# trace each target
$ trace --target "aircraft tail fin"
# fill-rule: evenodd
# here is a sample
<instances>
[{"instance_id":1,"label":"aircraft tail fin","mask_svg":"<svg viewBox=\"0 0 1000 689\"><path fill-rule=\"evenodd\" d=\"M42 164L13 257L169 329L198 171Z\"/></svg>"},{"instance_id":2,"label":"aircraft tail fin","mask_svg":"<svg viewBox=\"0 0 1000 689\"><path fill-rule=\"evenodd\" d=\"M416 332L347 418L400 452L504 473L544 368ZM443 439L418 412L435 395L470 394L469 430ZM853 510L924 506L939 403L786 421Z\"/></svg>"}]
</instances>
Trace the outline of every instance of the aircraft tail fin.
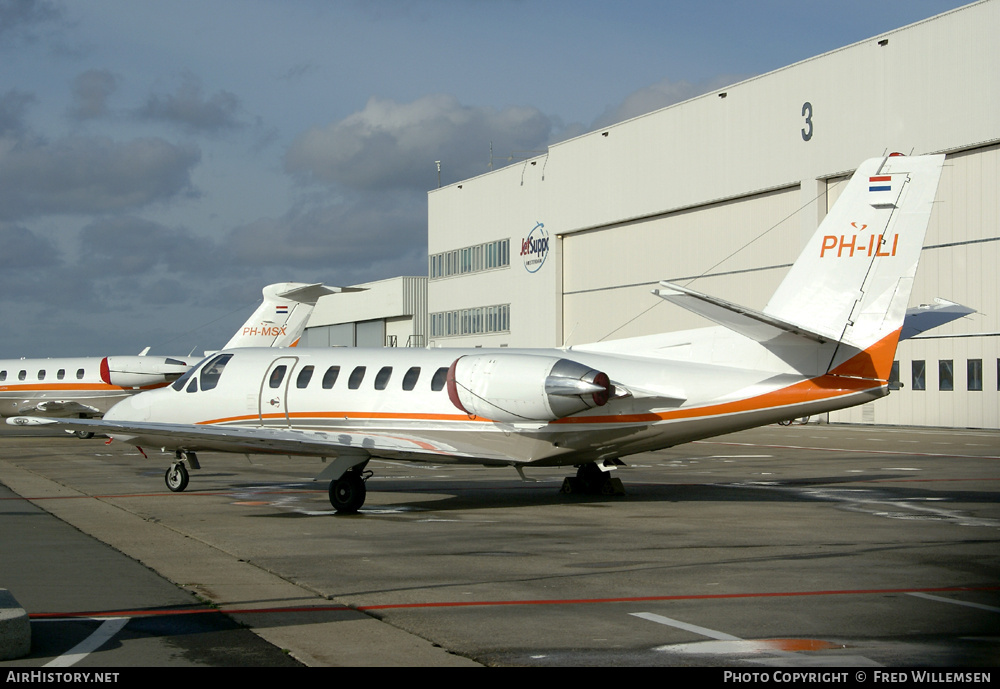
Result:
<instances>
[{"instance_id":1,"label":"aircraft tail fin","mask_svg":"<svg viewBox=\"0 0 1000 689\"><path fill-rule=\"evenodd\" d=\"M944 161L944 155L906 157L897 155L865 161L855 173L840 198L818 228L762 313L767 316L840 343L829 365L829 372L853 376L887 379L906 312L909 298Z\"/></svg>"},{"instance_id":2,"label":"aircraft tail fin","mask_svg":"<svg viewBox=\"0 0 1000 689\"><path fill-rule=\"evenodd\" d=\"M320 283L309 284L303 283L276 283L263 288L263 302L225 345L224 349L243 347L287 347L296 345L303 331L314 306L320 297L340 291L339 288L328 287Z\"/></svg>"}]
</instances>

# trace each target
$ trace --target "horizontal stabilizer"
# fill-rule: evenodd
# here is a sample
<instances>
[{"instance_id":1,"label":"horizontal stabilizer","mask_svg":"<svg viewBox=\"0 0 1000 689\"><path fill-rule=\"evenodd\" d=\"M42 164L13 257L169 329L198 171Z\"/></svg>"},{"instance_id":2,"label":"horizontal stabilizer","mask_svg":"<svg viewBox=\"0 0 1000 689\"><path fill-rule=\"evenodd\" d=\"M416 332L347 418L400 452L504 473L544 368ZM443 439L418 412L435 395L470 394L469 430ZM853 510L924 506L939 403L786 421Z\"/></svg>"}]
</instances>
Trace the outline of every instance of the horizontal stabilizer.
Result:
<instances>
[{"instance_id":1,"label":"horizontal stabilizer","mask_svg":"<svg viewBox=\"0 0 1000 689\"><path fill-rule=\"evenodd\" d=\"M783 334L791 334L816 343L827 343L830 338L772 316L668 282L662 281L660 289L654 290L655 294L666 300L760 343L766 343Z\"/></svg>"},{"instance_id":2,"label":"horizontal stabilizer","mask_svg":"<svg viewBox=\"0 0 1000 689\"><path fill-rule=\"evenodd\" d=\"M363 291L364 288L334 287L330 287L320 283L307 284L287 283L295 286L285 290L276 292L276 296L282 299L314 306L320 297L341 292L346 292Z\"/></svg>"},{"instance_id":3,"label":"horizontal stabilizer","mask_svg":"<svg viewBox=\"0 0 1000 689\"><path fill-rule=\"evenodd\" d=\"M908 309L905 316L899 341L909 339L929 330L936 328L958 319L977 312L976 310L941 298L936 298L933 304L924 304Z\"/></svg>"}]
</instances>

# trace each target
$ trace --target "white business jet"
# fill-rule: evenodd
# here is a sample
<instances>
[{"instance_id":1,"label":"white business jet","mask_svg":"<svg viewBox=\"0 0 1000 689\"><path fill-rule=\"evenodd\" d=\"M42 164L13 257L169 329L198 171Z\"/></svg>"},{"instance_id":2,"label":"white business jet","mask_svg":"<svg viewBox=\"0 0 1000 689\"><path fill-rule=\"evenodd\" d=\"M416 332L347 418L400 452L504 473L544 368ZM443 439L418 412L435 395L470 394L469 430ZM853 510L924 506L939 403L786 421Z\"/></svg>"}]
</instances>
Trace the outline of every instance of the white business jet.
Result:
<instances>
[{"instance_id":1,"label":"white business jet","mask_svg":"<svg viewBox=\"0 0 1000 689\"><path fill-rule=\"evenodd\" d=\"M120 356L0 360L0 416L35 414L54 417L98 417L124 398L137 392L164 386L183 375L200 357L146 355L147 349L138 356ZM287 347L296 345L318 297L338 291L320 284L292 283L277 283L263 288L263 302L226 344L225 349L247 347ZM79 437L90 437L94 433L88 429L76 429Z\"/></svg>"},{"instance_id":2,"label":"white business jet","mask_svg":"<svg viewBox=\"0 0 1000 689\"><path fill-rule=\"evenodd\" d=\"M426 349L249 349L217 352L166 388L134 396L118 404L100 421L80 422L124 442L174 450L176 459L165 475L169 488L183 491L200 450L307 455L334 459L320 476L330 479L330 501L338 512L356 512L365 501L368 463L372 458L514 467L523 475L523 466L574 465L579 472L564 482L563 489L616 493L621 483L607 474L626 456L789 419L857 405L888 395L888 381L944 158L937 156L879 158L863 163L762 312L755 311L664 281L654 294L718 323L712 327L557 349Z\"/></svg>"}]
</instances>

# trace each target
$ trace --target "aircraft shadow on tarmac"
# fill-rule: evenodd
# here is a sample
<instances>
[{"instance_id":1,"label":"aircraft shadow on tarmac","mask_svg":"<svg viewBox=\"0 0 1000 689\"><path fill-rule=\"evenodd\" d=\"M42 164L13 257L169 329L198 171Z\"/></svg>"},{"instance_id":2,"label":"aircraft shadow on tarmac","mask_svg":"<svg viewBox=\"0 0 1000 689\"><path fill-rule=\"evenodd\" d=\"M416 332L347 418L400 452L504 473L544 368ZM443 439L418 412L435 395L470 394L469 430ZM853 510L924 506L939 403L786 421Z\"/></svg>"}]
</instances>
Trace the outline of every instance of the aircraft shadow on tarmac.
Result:
<instances>
[{"instance_id":1,"label":"aircraft shadow on tarmac","mask_svg":"<svg viewBox=\"0 0 1000 689\"><path fill-rule=\"evenodd\" d=\"M924 500L942 497L942 493L914 486L882 485L881 481L899 481L899 475L873 475L861 477L820 477L762 481L735 481L731 483L625 483L625 494L612 496L560 493L558 482L546 481L535 484L506 481L460 480L437 483L404 481L390 478L374 480L369 486L369 494L390 500L390 504L369 504L357 514L339 514L339 518L358 518L395 509L425 512L439 512L575 505L613 506L624 503L670 503L729 502L806 503L824 501L822 497L808 493L808 489L838 487L844 490L867 490L886 502ZM230 490L248 495L259 494L263 500L270 491L325 493L325 484L318 482L283 482L270 489L265 483L255 482L252 487L234 487ZM963 502L993 502L995 494L984 491L952 491L947 494L947 499ZM261 518L298 518L334 516L325 504L322 512L287 512L255 515ZM439 497L432 499L407 499L414 494L432 494ZM225 488L204 489L210 493L227 492ZM200 491L188 489L191 494Z\"/></svg>"}]
</instances>

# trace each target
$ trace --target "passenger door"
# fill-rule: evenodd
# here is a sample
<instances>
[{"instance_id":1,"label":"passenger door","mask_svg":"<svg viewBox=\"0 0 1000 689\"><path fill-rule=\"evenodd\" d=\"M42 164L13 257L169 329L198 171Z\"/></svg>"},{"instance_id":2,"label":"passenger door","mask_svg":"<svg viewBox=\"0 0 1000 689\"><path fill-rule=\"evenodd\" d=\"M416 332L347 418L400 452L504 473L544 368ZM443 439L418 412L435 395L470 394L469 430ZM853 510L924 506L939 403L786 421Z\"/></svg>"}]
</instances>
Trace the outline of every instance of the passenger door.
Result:
<instances>
[{"instance_id":1,"label":"passenger door","mask_svg":"<svg viewBox=\"0 0 1000 689\"><path fill-rule=\"evenodd\" d=\"M259 422L264 426L289 426L287 399L288 390L298 358L294 357L281 357L272 362L261 383L258 408Z\"/></svg>"}]
</instances>

